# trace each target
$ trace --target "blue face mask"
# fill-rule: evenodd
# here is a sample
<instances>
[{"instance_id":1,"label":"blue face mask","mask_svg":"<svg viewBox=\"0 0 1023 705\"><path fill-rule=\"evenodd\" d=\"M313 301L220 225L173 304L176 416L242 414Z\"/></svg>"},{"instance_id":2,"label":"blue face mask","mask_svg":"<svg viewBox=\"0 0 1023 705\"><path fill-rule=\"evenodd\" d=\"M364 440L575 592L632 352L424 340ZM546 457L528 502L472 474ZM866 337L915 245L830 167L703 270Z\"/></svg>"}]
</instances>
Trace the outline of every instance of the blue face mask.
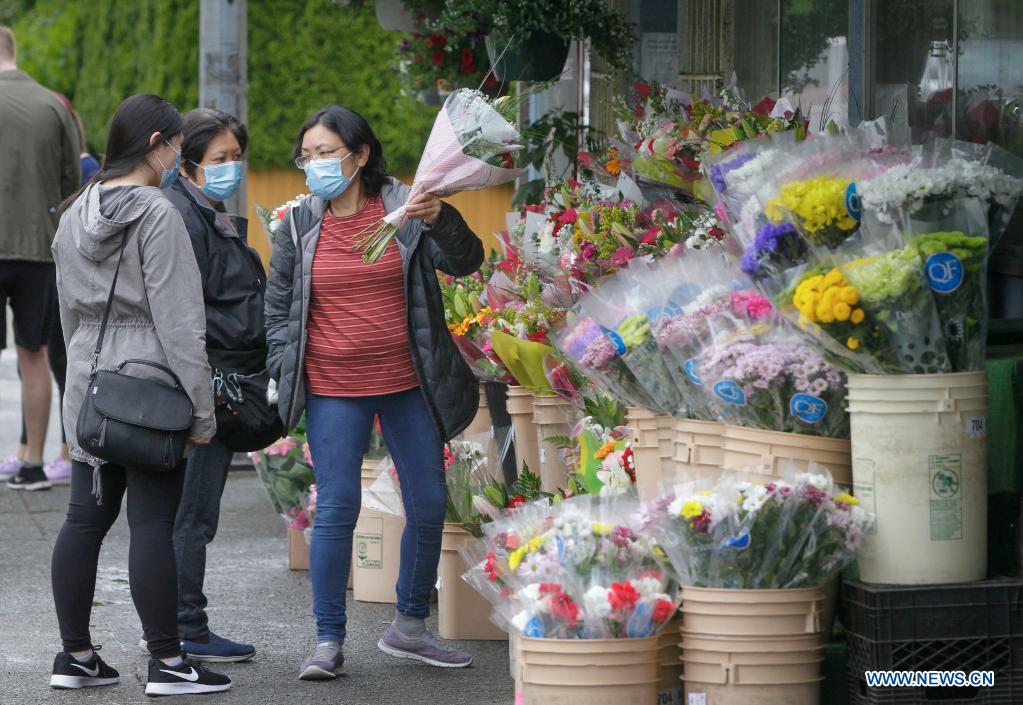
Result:
<instances>
[{"instance_id":1,"label":"blue face mask","mask_svg":"<svg viewBox=\"0 0 1023 705\"><path fill-rule=\"evenodd\" d=\"M232 196L240 184L243 174L243 161L232 161L217 164L205 165L195 164L203 169L205 176L205 183L201 188L202 192L211 199L217 201L222 201Z\"/></svg>"},{"instance_id":2,"label":"blue face mask","mask_svg":"<svg viewBox=\"0 0 1023 705\"><path fill-rule=\"evenodd\" d=\"M160 183L159 188L164 189L170 186L174 181L177 178L181 159L181 152L175 149L170 143L165 140L165 142L175 153L175 162L171 169L166 168L159 156L156 157L163 170Z\"/></svg>"},{"instance_id":3,"label":"blue face mask","mask_svg":"<svg viewBox=\"0 0 1023 705\"><path fill-rule=\"evenodd\" d=\"M344 177L341 166L342 162L354 153L350 153L342 158L313 159L308 162L304 168L306 175L306 183L312 194L328 201L335 199L345 191L355 176L349 177Z\"/></svg>"}]
</instances>

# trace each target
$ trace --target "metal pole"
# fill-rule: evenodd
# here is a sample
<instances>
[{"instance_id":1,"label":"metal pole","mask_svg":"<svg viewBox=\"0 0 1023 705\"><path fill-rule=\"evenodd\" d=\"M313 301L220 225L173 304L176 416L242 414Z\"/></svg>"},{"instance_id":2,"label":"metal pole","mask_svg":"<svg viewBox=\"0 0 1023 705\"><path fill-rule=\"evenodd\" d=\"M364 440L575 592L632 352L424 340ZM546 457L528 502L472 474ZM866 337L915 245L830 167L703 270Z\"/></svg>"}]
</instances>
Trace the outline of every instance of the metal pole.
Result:
<instances>
[{"instance_id":1,"label":"metal pole","mask_svg":"<svg viewBox=\"0 0 1023 705\"><path fill-rule=\"evenodd\" d=\"M243 123L247 123L247 0L201 0L200 11L199 103L202 108L213 108L234 115ZM227 213L247 216L247 197L244 179L236 194L224 203Z\"/></svg>"}]
</instances>

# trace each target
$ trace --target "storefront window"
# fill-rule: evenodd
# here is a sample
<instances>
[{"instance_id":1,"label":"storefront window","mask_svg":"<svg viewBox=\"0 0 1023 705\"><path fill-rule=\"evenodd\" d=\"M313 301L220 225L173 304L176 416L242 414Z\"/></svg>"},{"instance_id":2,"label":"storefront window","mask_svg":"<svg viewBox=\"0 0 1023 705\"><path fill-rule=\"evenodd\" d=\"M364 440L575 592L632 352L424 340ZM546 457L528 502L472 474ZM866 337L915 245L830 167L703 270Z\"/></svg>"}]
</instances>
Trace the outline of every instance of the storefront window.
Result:
<instances>
[{"instance_id":1,"label":"storefront window","mask_svg":"<svg viewBox=\"0 0 1023 705\"><path fill-rule=\"evenodd\" d=\"M848 60L847 37L849 22L849 0L782 0L780 11L780 48L779 53L780 93L795 106L800 106L811 122L811 129L819 130L832 119L844 124L848 111Z\"/></svg>"}]
</instances>

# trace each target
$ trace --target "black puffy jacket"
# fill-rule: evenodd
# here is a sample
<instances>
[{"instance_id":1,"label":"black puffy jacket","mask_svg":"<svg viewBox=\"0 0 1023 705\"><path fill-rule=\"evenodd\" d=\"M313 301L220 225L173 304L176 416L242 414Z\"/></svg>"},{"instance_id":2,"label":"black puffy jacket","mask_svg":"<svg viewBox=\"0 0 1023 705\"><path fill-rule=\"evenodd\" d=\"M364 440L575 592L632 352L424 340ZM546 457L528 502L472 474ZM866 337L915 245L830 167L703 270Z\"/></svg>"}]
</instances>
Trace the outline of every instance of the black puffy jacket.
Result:
<instances>
[{"instance_id":1,"label":"black puffy jacket","mask_svg":"<svg viewBox=\"0 0 1023 705\"><path fill-rule=\"evenodd\" d=\"M446 325L437 269L453 276L469 276L481 266L484 256L482 244L455 208L445 203L439 221L429 228L420 220L407 220L396 235L403 263L410 346L419 384L440 436L446 443L470 425L479 405L479 386L453 341ZM287 213L276 232L266 296L267 366L271 377L277 380L278 407L286 429L297 425L305 404L305 384L304 365L312 263L327 202L311 195ZM410 188L392 178L382 189L382 200L388 214L406 202Z\"/></svg>"},{"instance_id":2,"label":"black puffy jacket","mask_svg":"<svg viewBox=\"0 0 1023 705\"><path fill-rule=\"evenodd\" d=\"M164 193L181 215L191 240L202 279L205 306L207 355L211 366L229 372L256 373L264 368L266 356L266 332L264 320L264 295L266 277L259 254L247 245L245 238L247 219L227 215L213 208L198 189L184 178L178 178Z\"/></svg>"}]
</instances>

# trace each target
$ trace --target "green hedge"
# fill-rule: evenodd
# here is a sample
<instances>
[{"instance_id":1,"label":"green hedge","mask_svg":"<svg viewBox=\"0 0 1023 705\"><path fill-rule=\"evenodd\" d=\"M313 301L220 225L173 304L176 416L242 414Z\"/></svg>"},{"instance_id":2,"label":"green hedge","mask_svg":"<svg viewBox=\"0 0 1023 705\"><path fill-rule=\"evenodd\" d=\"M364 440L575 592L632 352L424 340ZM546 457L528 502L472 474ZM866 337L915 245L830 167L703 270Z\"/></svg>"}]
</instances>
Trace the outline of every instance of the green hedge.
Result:
<instances>
[{"instance_id":1,"label":"green hedge","mask_svg":"<svg viewBox=\"0 0 1023 705\"><path fill-rule=\"evenodd\" d=\"M400 35L380 29L371 4L358 10L341 7L331 0L248 0L250 165L255 169L289 165L293 142L301 123L315 110L336 101L361 112L370 122L382 142L392 172L413 173L436 111L400 94L399 81L392 68ZM120 101L132 93L153 92L165 97L184 111L196 106L198 99L199 0L34 0L21 0L21 7L14 15L13 27L19 45L19 66L45 85L68 95L81 115L94 151L105 148L105 124Z\"/></svg>"}]
</instances>

